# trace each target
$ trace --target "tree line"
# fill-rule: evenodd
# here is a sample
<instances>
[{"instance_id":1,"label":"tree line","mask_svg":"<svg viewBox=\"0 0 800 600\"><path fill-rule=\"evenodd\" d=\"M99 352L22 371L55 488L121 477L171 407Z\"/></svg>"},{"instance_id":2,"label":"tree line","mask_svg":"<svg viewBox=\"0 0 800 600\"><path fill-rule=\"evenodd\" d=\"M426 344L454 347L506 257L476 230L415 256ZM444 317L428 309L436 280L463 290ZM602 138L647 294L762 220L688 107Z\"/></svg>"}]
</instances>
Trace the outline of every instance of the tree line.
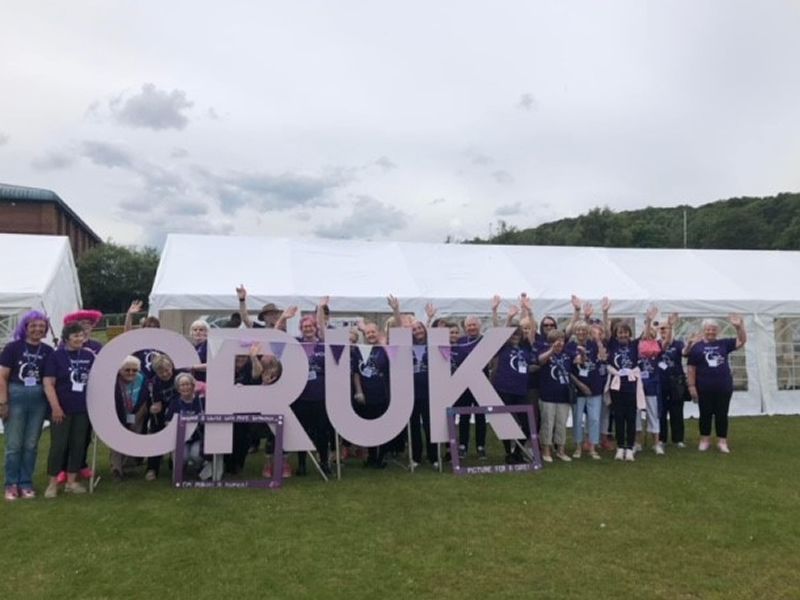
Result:
<instances>
[{"instance_id":1,"label":"tree line","mask_svg":"<svg viewBox=\"0 0 800 600\"><path fill-rule=\"evenodd\" d=\"M684 210L686 214L687 226L686 247L701 249L737 249L800 250L800 193L782 193L772 197L745 197L723 200L695 207L685 205L667 208L648 207L640 210L614 212L606 207L593 209L581 216L549 222L533 228L518 229L500 220L497 234L485 239L476 237L464 243L512 245L550 245L647 248L684 248Z\"/></svg>"}]
</instances>

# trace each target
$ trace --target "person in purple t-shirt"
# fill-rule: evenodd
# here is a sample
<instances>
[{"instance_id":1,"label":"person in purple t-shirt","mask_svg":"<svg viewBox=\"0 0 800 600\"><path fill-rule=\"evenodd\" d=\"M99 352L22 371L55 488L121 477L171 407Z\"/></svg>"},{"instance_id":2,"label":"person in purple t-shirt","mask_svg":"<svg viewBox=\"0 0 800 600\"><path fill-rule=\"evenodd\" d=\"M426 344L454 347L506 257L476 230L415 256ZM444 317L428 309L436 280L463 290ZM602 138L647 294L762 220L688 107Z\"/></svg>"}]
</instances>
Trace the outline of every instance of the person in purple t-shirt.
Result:
<instances>
[{"instance_id":1,"label":"person in purple t-shirt","mask_svg":"<svg viewBox=\"0 0 800 600\"><path fill-rule=\"evenodd\" d=\"M690 400L682 360L685 345L683 341L673 338L673 329L678 319L678 315L674 313L669 316L667 322L661 322L658 327L661 343L664 350L660 361L658 365L661 395L660 428L659 439L662 444L666 444L671 431L672 442L679 448L685 447L684 438L684 402Z\"/></svg>"},{"instance_id":2,"label":"person in purple t-shirt","mask_svg":"<svg viewBox=\"0 0 800 600\"><path fill-rule=\"evenodd\" d=\"M3 420L5 435L5 500L12 501L18 498L31 499L36 497L32 483L40 438L47 408L47 402L43 392L42 375L46 361L54 349L43 341L49 327L46 315L37 311L30 311L23 316L14 332L14 340L5 346L0 356L0 416Z\"/></svg>"},{"instance_id":3,"label":"person in purple t-shirt","mask_svg":"<svg viewBox=\"0 0 800 600\"><path fill-rule=\"evenodd\" d=\"M603 393L606 380L605 349L590 337L589 325L584 321L577 321L574 326L575 341L568 342L566 352L572 359L571 378L577 390L576 402L573 406L573 431L576 448L572 458L581 458L584 439L583 417L585 412L589 441L588 450L591 457L597 461L601 458L597 451L597 447L600 442L600 421Z\"/></svg>"},{"instance_id":4,"label":"person in purple t-shirt","mask_svg":"<svg viewBox=\"0 0 800 600\"><path fill-rule=\"evenodd\" d=\"M481 339L481 321L477 316L471 315L464 320L464 328L466 335L459 339L457 345L457 366L462 363ZM477 457L481 460L486 460L487 456L485 450L487 429L486 424L486 418L484 414L475 414L475 432ZM465 458L468 452L470 428L470 419L468 415L461 415L459 419L459 454L461 458ZM467 390L461 396L454 405L458 407L478 406L471 391Z\"/></svg>"},{"instance_id":5,"label":"person in purple t-shirt","mask_svg":"<svg viewBox=\"0 0 800 600\"><path fill-rule=\"evenodd\" d=\"M45 364L43 381L45 394L50 405L52 413L51 432L51 444L48 462L48 473L50 481L45 493L45 498L55 498L58 492L58 476L65 458L67 463L67 479L64 491L77 494L86 492L86 488L77 481L78 472L85 460L86 450L85 442L89 424L86 403L86 387L90 370L95 358L95 353L84 347L86 334L80 323L74 322L63 327L62 336L64 346L58 349L49 356Z\"/></svg>"},{"instance_id":6,"label":"person in purple t-shirt","mask_svg":"<svg viewBox=\"0 0 800 600\"><path fill-rule=\"evenodd\" d=\"M565 351L565 335L562 331L553 330L548 333L547 339L548 347L538 355L538 361L541 367L540 382L541 415L540 434L542 449L542 461L553 462L552 452L554 445L557 449L557 457L564 462L571 462L570 457L565 453L566 435L566 426L571 410L570 388L572 384L570 375L573 359Z\"/></svg>"},{"instance_id":7,"label":"person in purple t-shirt","mask_svg":"<svg viewBox=\"0 0 800 600\"><path fill-rule=\"evenodd\" d=\"M692 400L698 403L700 414L699 420L700 438L698 450L705 451L709 448L712 424L713 420L716 429L718 450L726 454L730 452L727 441L728 433L728 413L733 390L733 381L728 358L730 353L744 346L747 340L743 319L740 315L729 315L729 321L736 331L737 338L718 338L719 326L715 320L706 318L703 322L703 338L692 345L688 351L687 381Z\"/></svg>"},{"instance_id":8,"label":"person in purple t-shirt","mask_svg":"<svg viewBox=\"0 0 800 600\"><path fill-rule=\"evenodd\" d=\"M388 356L383 347L379 345L380 333L377 324L372 322L367 322L364 326L365 341L367 346L366 353L361 353L361 347L352 348L351 357L352 377L356 412L364 419L375 419L384 414L389 404L389 367ZM381 469L387 467L384 458L389 447L389 443L378 446L368 448L368 456L365 466Z\"/></svg>"},{"instance_id":9,"label":"person in purple t-shirt","mask_svg":"<svg viewBox=\"0 0 800 600\"><path fill-rule=\"evenodd\" d=\"M141 372L148 381L154 374L152 363L153 360L159 352L155 349L140 349L132 354L140 360ZM143 304L142 300L133 300L130 305L126 313L124 324L124 331L127 332L134 329L133 319L135 314L142 312ZM154 316L147 316L140 320L140 328L160 328L160 320Z\"/></svg>"},{"instance_id":10,"label":"person in purple t-shirt","mask_svg":"<svg viewBox=\"0 0 800 600\"><path fill-rule=\"evenodd\" d=\"M492 361L492 383L503 403L510 406L527 404L528 378L534 364L538 364L530 348L522 345L523 334L521 329L517 327ZM515 414L515 418L523 430L525 438L517 441L512 450L512 440L503 440L506 454L506 464L516 464L524 462L524 458L521 448L525 443L530 434L530 425L526 416Z\"/></svg>"}]
</instances>

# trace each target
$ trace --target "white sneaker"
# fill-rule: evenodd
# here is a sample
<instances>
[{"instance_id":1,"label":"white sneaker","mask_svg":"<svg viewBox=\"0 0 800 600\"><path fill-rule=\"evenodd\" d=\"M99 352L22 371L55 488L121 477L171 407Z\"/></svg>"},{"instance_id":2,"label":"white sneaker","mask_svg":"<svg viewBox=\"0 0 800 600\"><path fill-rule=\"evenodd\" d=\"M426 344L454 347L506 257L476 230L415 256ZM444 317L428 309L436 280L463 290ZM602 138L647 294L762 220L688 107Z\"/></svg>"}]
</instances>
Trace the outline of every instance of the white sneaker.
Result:
<instances>
[{"instance_id":1,"label":"white sneaker","mask_svg":"<svg viewBox=\"0 0 800 600\"><path fill-rule=\"evenodd\" d=\"M631 462L635 460L635 455L634 451L630 449L626 449L625 451L625 455L624 457L625 461Z\"/></svg>"},{"instance_id":2,"label":"white sneaker","mask_svg":"<svg viewBox=\"0 0 800 600\"><path fill-rule=\"evenodd\" d=\"M50 499L56 498L58 494L58 485L55 481L51 483L49 483L44 493L44 498Z\"/></svg>"},{"instance_id":3,"label":"white sneaker","mask_svg":"<svg viewBox=\"0 0 800 600\"><path fill-rule=\"evenodd\" d=\"M656 455L661 455L661 456L665 455L664 443L658 442L654 447L654 451Z\"/></svg>"},{"instance_id":4,"label":"white sneaker","mask_svg":"<svg viewBox=\"0 0 800 600\"><path fill-rule=\"evenodd\" d=\"M625 457L625 450L619 447L616 451L614 458L616 460L622 461Z\"/></svg>"},{"instance_id":5,"label":"white sneaker","mask_svg":"<svg viewBox=\"0 0 800 600\"><path fill-rule=\"evenodd\" d=\"M718 449L721 453L728 454L730 453L730 450L728 446L726 441L720 440L717 444Z\"/></svg>"},{"instance_id":6,"label":"white sneaker","mask_svg":"<svg viewBox=\"0 0 800 600\"><path fill-rule=\"evenodd\" d=\"M207 461L198 475L199 479L206 481L210 479L212 475L212 463Z\"/></svg>"},{"instance_id":7,"label":"white sneaker","mask_svg":"<svg viewBox=\"0 0 800 600\"><path fill-rule=\"evenodd\" d=\"M686 448L686 444L683 442L679 442L676 444L677 448Z\"/></svg>"},{"instance_id":8,"label":"white sneaker","mask_svg":"<svg viewBox=\"0 0 800 600\"><path fill-rule=\"evenodd\" d=\"M641 452L642 448L642 445L638 443L635 443L632 452L635 453Z\"/></svg>"},{"instance_id":9,"label":"white sneaker","mask_svg":"<svg viewBox=\"0 0 800 600\"><path fill-rule=\"evenodd\" d=\"M710 445L710 441L706 440L701 440L698 445L698 451L703 452L707 451L709 449Z\"/></svg>"},{"instance_id":10,"label":"white sneaker","mask_svg":"<svg viewBox=\"0 0 800 600\"><path fill-rule=\"evenodd\" d=\"M564 453L560 453L556 456L562 461L567 462L571 462L572 459L566 454Z\"/></svg>"},{"instance_id":11,"label":"white sneaker","mask_svg":"<svg viewBox=\"0 0 800 600\"><path fill-rule=\"evenodd\" d=\"M582 455L582 451L580 447L577 447L575 451L572 456L572 458L576 459L580 459Z\"/></svg>"},{"instance_id":12,"label":"white sneaker","mask_svg":"<svg viewBox=\"0 0 800 600\"><path fill-rule=\"evenodd\" d=\"M551 455L542 455L542 460L543 462L552 463L553 461L553 459Z\"/></svg>"}]
</instances>

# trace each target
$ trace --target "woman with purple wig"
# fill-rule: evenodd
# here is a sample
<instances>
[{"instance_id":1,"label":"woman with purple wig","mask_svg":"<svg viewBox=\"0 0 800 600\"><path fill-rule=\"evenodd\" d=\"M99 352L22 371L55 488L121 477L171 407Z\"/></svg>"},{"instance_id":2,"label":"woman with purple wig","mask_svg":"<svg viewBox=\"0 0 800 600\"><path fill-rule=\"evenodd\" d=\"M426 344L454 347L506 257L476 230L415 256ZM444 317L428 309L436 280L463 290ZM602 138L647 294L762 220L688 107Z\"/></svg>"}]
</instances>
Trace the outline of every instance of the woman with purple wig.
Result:
<instances>
[{"instance_id":1,"label":"woman with purple wig","mask_svg":"<svg viewBox=\"0 0 800 600\"><path fill-rule=\"evenodd\" d=\"M12 502L18 498L31 499L35 497L32 480L35 469L39 441L47 409L47 400L43 392L42 375L46 358L53 352L53 348L43 342L49 327L48 319L42 312L32 311L23 316L14 334L14 339L0 352L0 416L3 420L5 432L5 499Z\"/></svg>"}]
</instances>

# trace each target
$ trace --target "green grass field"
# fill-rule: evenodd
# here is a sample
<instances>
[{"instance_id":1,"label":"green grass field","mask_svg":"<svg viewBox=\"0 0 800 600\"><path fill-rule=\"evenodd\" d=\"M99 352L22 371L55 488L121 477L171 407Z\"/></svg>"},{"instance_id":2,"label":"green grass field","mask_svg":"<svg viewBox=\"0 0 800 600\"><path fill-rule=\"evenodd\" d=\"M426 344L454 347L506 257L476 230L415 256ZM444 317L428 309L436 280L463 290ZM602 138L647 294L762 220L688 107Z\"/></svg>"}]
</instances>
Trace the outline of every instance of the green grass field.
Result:
<instances>
[{"instance_id":1,"label":"green grass field","mask_svg":"<svg viewBox=\"0 0 800 600\"><path fill-rule=\"evenodd\" d=\"M342 481L325 484L315 476L290 479L282 490L172 490L166 477L156 482L144 482L140 472L122 484L110 481L103 451L104 478L94 495L5 503L0 511L0 598L101 598L112 597L191 598L378 598L382 597L451 598L608 598L800 598L800 456L794 443L800 432L800 417L736 418L732 424L732 455L696 452L696 421L687 421L690 447L681 451L670 446L666 458L645 451L635 463L582 461L547 466L542 473L458 477L422 468L412 475L395 466L384 471L364 470L355 461L348 464ZM40 456L39 491L44 485L45 433ZM260 469L261 455L248 457L251 472Z\"/></svg>"}]
</instances>

